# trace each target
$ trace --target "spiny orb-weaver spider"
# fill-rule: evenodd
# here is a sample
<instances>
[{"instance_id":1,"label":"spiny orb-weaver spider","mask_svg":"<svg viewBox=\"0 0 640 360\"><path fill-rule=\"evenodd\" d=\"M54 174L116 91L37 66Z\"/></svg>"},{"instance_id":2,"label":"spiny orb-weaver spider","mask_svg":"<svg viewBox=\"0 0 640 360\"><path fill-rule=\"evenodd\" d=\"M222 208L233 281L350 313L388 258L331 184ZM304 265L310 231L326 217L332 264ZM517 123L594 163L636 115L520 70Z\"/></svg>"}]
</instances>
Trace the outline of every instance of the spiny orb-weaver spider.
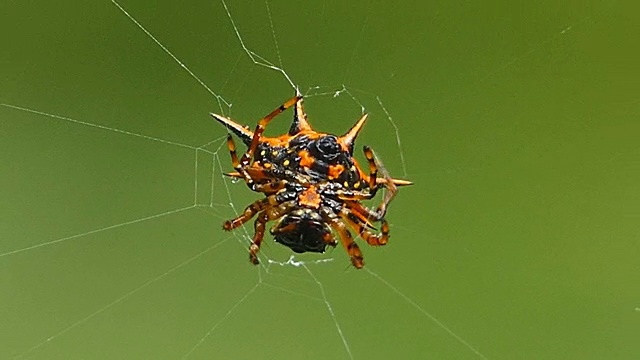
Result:
<instances>
[{"instance_id":1,"label":"spiny orb-weaver spider","mask_svg":"<svg viewBox=\"0 0 640 360\"><path fill-rule=\"evenodd\" d=\"M244 180L252 191L264 193L265 197L252 203L238 217L224 222L223 229L229 231L239 227L257 215L254 225L255 232L249 250L250 260L254 265L259 263L257 254L264 236L266 223L270 221L278 221L270 230L276 241L298 253L309 252L323 253L327 246L337 246L332 231L338 235L349 256L354 267L363 268L363 255L348 229L347 224L364 240L371 246L385 245L389 237L389 227L385 219L386 209L397 192L397 186L411 185L409 181L391 178L377 160L371 148L365 146L363 151L369 166L369 174L365 173L353 156L354 141L367 119L367 114L363 115L350 130L341 136L317 132L312 129L303 108L303 97L299 95L290 99L260 120L253 132L228 118L215 114L210 114L232 133L239 137L248 149L239 159L231 133L226 139L234 170L226 175ZM262 136L266 127L273 118L295 105L293 122L288 133L275 137ZM375 211L365 207L360 201L374 198L380 188L387 189L380 204ZM371 222L380 222L379 234ZM379 169L382 176L378 176Z\"/></svg>"}]
</instances>

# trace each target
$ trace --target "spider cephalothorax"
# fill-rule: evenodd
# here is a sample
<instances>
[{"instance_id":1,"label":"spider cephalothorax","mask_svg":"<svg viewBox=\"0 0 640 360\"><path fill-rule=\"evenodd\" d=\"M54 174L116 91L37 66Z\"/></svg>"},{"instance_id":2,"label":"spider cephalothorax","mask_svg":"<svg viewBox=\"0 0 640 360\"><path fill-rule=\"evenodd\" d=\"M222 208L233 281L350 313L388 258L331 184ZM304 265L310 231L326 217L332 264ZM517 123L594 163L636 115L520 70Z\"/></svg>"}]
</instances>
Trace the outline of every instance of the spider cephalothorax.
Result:
<instances>
[{"instance_id":1,"label":"spider cephalothorax","mask_svg":"<svg viewBox=\"0 0 640 360\"><path fill-rule=\"evenodd\" d=\"M397 186L410 185L409 181L391 178L376 160L373 151L367 147L363 148L369 167L369 173L364 172L353 156L354 141L367 118L366 113L345 135L339 136L314 131L309 124L303 108L302 96L295 96L259 121L254 132L223 116L210 114L241 139L249 149L239 158L231 134L226 139L235 171L226 175L243 179L252 191L265 193L265 197L249 205L241 215L224 223L223 228L228 231L238 227L257 215L254 236L249 250L251 262L258 264L257 254L264 235L266 222L277 221L270 231L277 242L287 246L296 252L324 252L327 246L336 246L332 231L337 233L356 268L361 268L364 264L361 252L346 225L356 231L361 238L371 245L383 245L387 243L389 235L388 225L384 217L388 205L397 192ZM266 125L277 115L295 104L295 110L293 123L288 133L277 137L263 136ZM381 187L387 189L382 201L376 210L371 210L362 205L360 201L373 198ZM375 234L374 222L380 222L380 232ZM382 176L378 177L378 168L382 169Z\"/></svg>"}]
</instances>

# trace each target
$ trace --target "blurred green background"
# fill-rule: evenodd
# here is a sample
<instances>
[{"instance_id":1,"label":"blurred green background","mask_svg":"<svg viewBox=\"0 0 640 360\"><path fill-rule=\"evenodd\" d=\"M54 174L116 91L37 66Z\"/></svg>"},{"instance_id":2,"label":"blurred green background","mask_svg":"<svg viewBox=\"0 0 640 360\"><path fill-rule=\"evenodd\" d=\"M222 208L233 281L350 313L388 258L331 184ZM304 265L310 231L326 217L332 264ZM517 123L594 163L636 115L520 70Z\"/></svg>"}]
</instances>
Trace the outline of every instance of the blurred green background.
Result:
<instances>
[{"instance_id":1,"label":"blurred green background","mask_svg":"<svg viewBox=\"0 0 640 360\"><path fill-rule=\"evenodd\" d=\"M264 268L250 266L245 252L252 226L229 235L220 229L221 222L260 196L239 183L226 182L219 174L232 168L225 147L217 139L226 133L207 113L221 112L250 125L294 94L282 74L253 64L242 49L220 1L160 2L122 0L122 5L231 108L214 97L109 1L22 2L6 1L0 4L0 158L0 358L71 359L244 359L389 359L632 359L640 357L640 124L639 7L629 2L450 3L332 2L228 2L229 10L248 47L275 64L281 64L302 91L330 94L306 98L310 122L321 131L343 133L361 114L360 104L372 115L358 142L372 146L393 176L414 180L415 186L402 189L389 210L392 239L384 249L363 246L366 270L352 270L343 250L300 256L296 260L333 259L304 267L268 265L266 260L286 262L291 252L267 238L262 250ZM289 128L290 112L275 120L267 134L276 135ZM53 118L15 106L67 118ZM394 123L400 134L400 146L396 143Z\"/></svg>"}]
</instances>

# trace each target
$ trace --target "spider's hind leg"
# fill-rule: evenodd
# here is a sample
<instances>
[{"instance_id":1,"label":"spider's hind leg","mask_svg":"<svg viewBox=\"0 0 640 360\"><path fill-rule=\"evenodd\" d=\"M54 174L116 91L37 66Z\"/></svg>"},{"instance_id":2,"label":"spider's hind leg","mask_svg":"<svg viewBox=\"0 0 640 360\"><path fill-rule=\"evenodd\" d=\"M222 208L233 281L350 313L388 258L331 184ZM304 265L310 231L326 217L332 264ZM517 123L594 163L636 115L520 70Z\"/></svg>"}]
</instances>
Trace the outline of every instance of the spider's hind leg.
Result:
<instances>
[{"instance_id":1,"label":"spider's hind leg","mask_svg":"<svg viewBox=\"0 0 640 360\"><path fill-rule=\"evenodd\" d=\"M285 215L293 209L293 203L289 202L286 202L276 206L270 206L264 209L258 216L254 224L254 235L249 250L250 261L255 265L259 265L259 261L257 255L260 249L260 246L264 236L266 223L273 220L280 218Z\"/></svg>"},{"instance_id":2,"label":"spider's hind leg","mask_svg":"<svg viewBox=\"0 0 640 360\"><path fill-rule=\"evenodd\" d=\"M329 210L321 210L324 217L329 224L337 233L350 258L351 262L355 268L359 269L363 267L364 263L362 253L359 247L354 240L353 237L347 228L333 212Z\"/></svg>"},{"instance_id":3,"label":"spider's hind leg","mask_svg":"<svg viewBox=\"0 0 640 360\"><path fill-rule=\"evenodd\" d=\"M369 230L373 227L363 219L357 215L356 211L352 209L344 208L340 212L340 217L354 229L362 239L372 246L380 246L388 244L389 234L389 226L386 220L383 218L375 219L381 223L380 234L375 234Z\"/></svg>"},{"instance_id":4,"label":"spider's hind leg","mask_svg":"<svg viewBox=\"0 0 640 360\"><path fill-rule=\"evenodd\" d=\"M254 224L254 235L251 243L249 247L249 256L250 260L254 265L258 265L259 261L257 255L260 248L261 243L264 237L265 225L268 220L268 217L265 210L259 214L259 215Z\"/></svg>"}]
</instances>

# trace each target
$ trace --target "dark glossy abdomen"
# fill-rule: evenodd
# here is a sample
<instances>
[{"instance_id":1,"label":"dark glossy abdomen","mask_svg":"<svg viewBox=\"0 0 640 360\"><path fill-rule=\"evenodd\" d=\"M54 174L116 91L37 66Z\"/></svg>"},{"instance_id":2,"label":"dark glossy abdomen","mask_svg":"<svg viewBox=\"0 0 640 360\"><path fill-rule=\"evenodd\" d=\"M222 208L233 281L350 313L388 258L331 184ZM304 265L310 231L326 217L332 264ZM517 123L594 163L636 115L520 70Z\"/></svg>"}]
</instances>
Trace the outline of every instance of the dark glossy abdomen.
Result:
<instances>
[{"instance_id":1,"label":"dark glossy abdomen","mask_svg":"<svg viewBox=\"0 0 640 360\"><path fill-rule=\"evenodd\" d=\"M275 241L288 247L296 253L313 252L323 253L327 245L324 240L324 235L330 232L327 225L322 220L319 214L309 209L300 209L284 217L274 232ZM284 229L289 227L293 227L289 230L284 232L278 231L278 229Z\"/></svg>"}]
</instances>

